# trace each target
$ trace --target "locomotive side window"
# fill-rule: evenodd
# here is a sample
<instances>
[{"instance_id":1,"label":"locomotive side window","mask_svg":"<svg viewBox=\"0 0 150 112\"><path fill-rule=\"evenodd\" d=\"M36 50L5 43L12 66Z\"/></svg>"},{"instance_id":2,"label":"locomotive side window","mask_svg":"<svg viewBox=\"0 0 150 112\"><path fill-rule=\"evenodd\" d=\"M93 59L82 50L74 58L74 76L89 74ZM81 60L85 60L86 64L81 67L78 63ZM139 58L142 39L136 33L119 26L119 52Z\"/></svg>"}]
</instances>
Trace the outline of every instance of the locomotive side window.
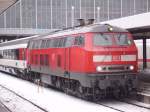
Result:
<instances>
[{"instance_id":1,"label":"locomotive side window","mask_svg":"<svg viewBox=\"0 0 150 112\"><path fill-rule=\"evenodd\" d=\"M77 37L75 37L74 44L75 45L80 45L78 46L83 45L84 45L84 38L81 36Z\"/></svg>"},{"instance_id":2,"label":"locomotive side window","mask_svg":"<svg viewBox=\"0 0 150 112\"><path fill-rule=\"evenodd\" d=\"M61 39L57 38L55 39L54 40L54 47L58 47L59 45L59 40Z\"/></svg>"},{"instance_id":3,"label":"locomotive side window","mask_svg":"<svg viewBox=\"0 0 150 112\"><path fill-rule=\"evenodd\" d=\"M33 44L33 41L30 41L29 44L29 48L32 49L33 47L32 48Z\"/></svg>"},{"instance_id":4,"label":"locomotive side window","mask_svg":"<svg viewBox=\"0 0 150 112\"><path fill-rule=\"evenodd\" d=\"M35 64L38 64L38 55L36 53L35 58Z\"/></svg>"},{"instance_id":5,"label":"locomotive side window","mask_svg":"<svg viewBox=\"0 0 150 112\"><path fill-rule=\"evenodd\" d=\"M109 46L113 44L113 40L112 42L113 38L112 40L113 36L114 35L108 34L104 34L100 33L102 34L95 34L93 40L94 45L97 46Z\"/></svg>"},{"instance_id":6,"label":"locomotive side window","mask_svg":"<svg viewBox=\"0 0 150 112\"><path fill-rule=\"evenodd\" d=\"M80 36L79 39L79 44L77 45L84 45L84 37Z\"/></svg>"},{"instance_id":7,"label":"locomotive side window","mask_svg":"<svg viewBox=\"0 0 150 112\"><path fill-rule=\"evenodd\" d=\"M40 48L45 48L46 46L46 40L42 40L42 42Z\"/></svg>"},{"instance_id":8,"label":"locomotive side window","mask_svg":"<svg viewBox=\"0 0 150 112\"><path fill-rule=\"evenodd\" d=\"M38 40L36 44L37 44L37 45L38 50L41 46L42 42L42 40Z\"/></svg>"},{"instance_id":9,"label":"locomotive side window","mask_svg":"<svg viewBox=\"0 0 150 112\"><path fill-rule=\"evenodd\" d=\"M39 48L40 40L36 40L35 43L35 49L38 49Z\"/></svg>"},{"instance_id":10,"label":"locomotive side window","mask_svg":"<svg viewBox=\"0 0 150 112\"><path fill-rule=\"evenodd\" d=\"M129 39L127 34L115 34L114 37L117 45L130 45L131 44L131 40Z\"/></svg>"},{"instance_id":11,"label":"locomotive side window","mask_svg":"<svg viewBox=\"0 0 150 112\"><path fill-rule=\"evenodd\" d=\"M35 41L33 41L32 48L33 50L35 47Z\"/></svg>"},{"instance_id":12,"label":"locomotive side window","mask_svg":"<svg viewBox=\"0 0 150 112\"><path fill-rule=\"evenodd\" d=\"M49 61L48 54L46 54L45 57L45 65L48 66L49 65Z\"/></svg>"},{"instance_id":13,"label":"locomotive side window","mask_svg":"<svg viewBox=\"0 0 150 112\"><path fill-rule=\"evenodd\" d=\"M52 48L54 44L54 39L51 39L51 43L50 43L49 47Z\"/></svg>"},{"instance_id":14,"label":"locomotive side window","mask_svg":"<svg viewBox=\"0 0 150 112\"><path fill-rule=\"evenodd\" d=\"M61 38L59 39L59 43L58 47L63 47L63 38Z\"/></svg>"},{"instance_id":15,"label":"locomotive side window","mask_svg":"<svg viewBox=\"0 0 150 112\"><path fill-rule=\"evenodd\" d=\"M48 39L46 43L46 48L52 47L51 46L51 41L52 43L51 39Z\"/></svg>"},{"instance_id":16,"label":"locomotive side window","mask_svg":"<svg viewBox=\"0 0 150 112\"><path fill-rule=\"evenodd\" d=\"M43 65L44 64L43 55L40 55L40 65Z\"/></svg>"},{"instance_id":17,"label":"locomotive side window","mask_svg":"<svg viewBox=\"0 0 150 112\"><path fill-rule=\"evenodd\" d=\"M74 38L72 37L68 37L66 38L65 47L69 47L72 46L73 42L74 42Z\"/></svg>"},{"instance_id":18,"label":"locomotive side window","mask_svg":"<svg viewBox=\"0 0 150 112\"><path fill-rule=\"evenodd\" d=\"M63 42L62 47L65 47L66 42L67 38L63 38Z\"/></svg>"}]
</instances>

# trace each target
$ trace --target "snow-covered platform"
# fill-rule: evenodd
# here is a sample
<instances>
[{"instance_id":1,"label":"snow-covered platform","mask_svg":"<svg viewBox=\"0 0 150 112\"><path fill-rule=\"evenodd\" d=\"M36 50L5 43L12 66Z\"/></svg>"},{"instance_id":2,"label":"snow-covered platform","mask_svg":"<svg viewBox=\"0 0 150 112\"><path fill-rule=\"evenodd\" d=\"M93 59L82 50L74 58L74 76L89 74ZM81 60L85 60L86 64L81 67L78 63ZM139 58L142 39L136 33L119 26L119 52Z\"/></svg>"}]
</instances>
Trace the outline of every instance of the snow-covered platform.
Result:
<instances>
[{"instance_id":1,"label":"snow-covered platform","mask_svg":"<svg viewBox=\"0 0 150 112\"><path fill-rule=\"evenodd\" d=\"M139 73L139 80L141 81L150 83L150 69L146 69L142 71Z\"/></svg>"},{"instance_id":2,"label":"snow-covered platform","mask_svg":"<svg viewBox=\"0 0 150 112\"><path fill-rule=\"evenodd\" d=\"M139 72L138 79L138 90L137 99L142 102L150 104L150 69L146 69L144 70Z\"/></svg>"},{"instance_id":3,"label":"snow-covered platform","mask_svg":"<svg viewBox=\"0 0 150 112\"><path fill-rule=\"evenodd\" d=\"M27 81L22 80L8 75L3 74L5 73L0 73L0 85L5 86L5 87L10 89L13 91L14 91L21 96L27 99L41 107L50 112L117 112L119 111L94 103L93 103L78 99L60 92L47 88L42 87L38 88L38 86L34 84ZM25 106L26 105L21 105L20 108L28 108L26 109L30 108ZM14 99L12 95L8 95L9 99ZM17 110L16 112L18 112ZM20 110L19 112L21 112Z\"/></svg>"},{"instance_id":4,"label":"snow-covered platform","mask_svg":"<svg viewBox=\"0 0 150 112\"><path fill-rule=\"evenodd\" d=\"M2 111L5 112L46 112L42 110L38 107L29 102L23 98L22 98L16 94L11 91L10 91L4 87L0 86L0 102L6 107L7 107L6 109L10 110L8 111ZM0 111L1 112L1 109Z\"/></svg>"}]
</instances>

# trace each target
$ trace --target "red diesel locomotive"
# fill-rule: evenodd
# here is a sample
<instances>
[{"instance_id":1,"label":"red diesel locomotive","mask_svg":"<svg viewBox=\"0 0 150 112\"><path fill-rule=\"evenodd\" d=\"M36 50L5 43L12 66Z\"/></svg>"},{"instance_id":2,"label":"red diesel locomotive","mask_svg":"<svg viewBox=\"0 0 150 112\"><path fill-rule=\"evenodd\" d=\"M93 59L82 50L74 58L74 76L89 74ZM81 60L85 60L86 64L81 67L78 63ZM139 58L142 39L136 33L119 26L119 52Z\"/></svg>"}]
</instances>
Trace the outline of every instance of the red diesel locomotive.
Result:
<instances>
[{"instance_id":1,"label":"red diesel locomotive","mask_svg":"<svg viewBox=\"0 0 150 112\"><path fill-rule=\"evenodd\" d=\"M104 97L108 94L112 93L116 95L126 94L136 88L137 61L137 49L130 33L126 30L113 26L108 25L106 24L102 25L98 24L92 24L94 25L89 25L56 32L47 35L41 36L37 36L39 38L29 39L27 48L26 53L26 67L24 70L25 76L31 79L40 79L42 83L44 83L58 88L68 93L74 94L80 97L88 98L91 97L95 99L99 99L100 97Z\"/></svg>"}]
</instances>

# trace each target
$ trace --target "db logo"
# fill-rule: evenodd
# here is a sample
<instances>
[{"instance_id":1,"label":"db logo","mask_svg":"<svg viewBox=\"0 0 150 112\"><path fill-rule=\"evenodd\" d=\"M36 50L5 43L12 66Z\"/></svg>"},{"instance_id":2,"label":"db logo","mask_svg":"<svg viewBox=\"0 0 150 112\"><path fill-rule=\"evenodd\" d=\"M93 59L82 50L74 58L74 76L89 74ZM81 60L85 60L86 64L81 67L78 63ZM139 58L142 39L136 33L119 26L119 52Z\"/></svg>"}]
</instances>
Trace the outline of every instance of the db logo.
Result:
<instances>
[{"instance_id":1,"label":"db logo","mask_svg":"<svg viewBox=\"0 0 150 112\"><path fill-rule=\"evenodd\" d=\"M112 57L112 61L120 61L121 60L121 56L119 55L113 55Z\"/></svg>"}]
</instances>

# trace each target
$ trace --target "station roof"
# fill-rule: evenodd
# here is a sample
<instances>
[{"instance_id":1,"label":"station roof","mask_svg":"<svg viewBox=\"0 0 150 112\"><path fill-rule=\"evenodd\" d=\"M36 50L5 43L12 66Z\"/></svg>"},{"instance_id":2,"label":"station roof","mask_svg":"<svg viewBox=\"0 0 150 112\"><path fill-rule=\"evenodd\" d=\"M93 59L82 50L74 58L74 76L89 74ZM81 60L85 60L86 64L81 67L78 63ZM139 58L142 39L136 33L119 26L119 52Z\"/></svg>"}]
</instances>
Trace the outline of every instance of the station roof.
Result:
<instances>
[{"instance_id":1,"label":"station roof","mask_svg":"<svg viewBox=\"0 0 150 112\"><path fill-rule=\"evenodd\" d=\"M145 32L150 31L150 19L149 21L150 16L150 12L146 12L148 13L144 13L131 16L119 18L120 19L115 19L107 21L101 22L105 24L107 24L105 23L112 25L127 29L132 32Z\"/></svg>"},{"instance_id":2,"label":"station roof","mask_svg":"<svg viewBox=\"0 0 150 112\"><path fill-rule=\"evenodd\" d=\"M19 0L0 0L0 15L2 13L12 5Z\"/></svg>"}]
</instances>

